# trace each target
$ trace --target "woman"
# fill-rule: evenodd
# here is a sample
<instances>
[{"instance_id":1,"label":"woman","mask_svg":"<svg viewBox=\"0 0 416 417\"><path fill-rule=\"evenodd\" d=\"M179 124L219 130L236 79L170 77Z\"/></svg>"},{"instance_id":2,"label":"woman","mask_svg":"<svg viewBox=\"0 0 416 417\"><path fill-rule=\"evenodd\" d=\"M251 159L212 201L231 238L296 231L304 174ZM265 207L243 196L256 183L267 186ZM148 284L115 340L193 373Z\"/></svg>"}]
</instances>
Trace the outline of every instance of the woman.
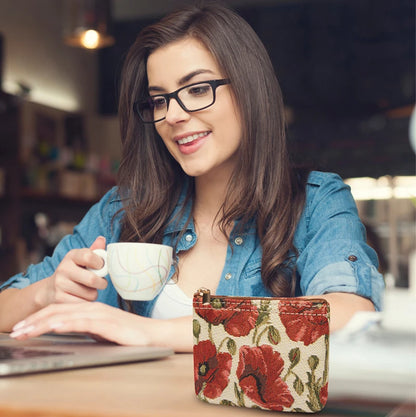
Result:
<instances>
[{"instance_id":1,"label":"woman","mask_svg":"<svg viewBox=\"0 0 416 417\"><path fill-rule=\"evenodd\" d=\"M282 97L269 57L257 36L245 21L228 9L218 5L186 8L145 29L130 49L123 69L119 111L123 148L118 187L108 193L89 212L71 235L64 238L50 258L7 281L0 296L0 331L12 331L11 337L23 339L47 332L84 332L121 344L146 344L167 345L179 351L190 351L192 347L191 315L191 296L200 287L207 287L217 294L255 296L321 296L329 301L331 308L331 331L338 329L357 311L379 309L383 280L377 269L377 255L365 244L365 232L348 189L337 175L313 172L306 176L291 167L286 147ZM116 241L162 242L174 247L177 264L171 271L172 285L167 285L158 297L150 302L133 302L132 313L119 308L114 287L85 268L101 268L101 260L92 250Z\"/></svg>"}]
</instances>

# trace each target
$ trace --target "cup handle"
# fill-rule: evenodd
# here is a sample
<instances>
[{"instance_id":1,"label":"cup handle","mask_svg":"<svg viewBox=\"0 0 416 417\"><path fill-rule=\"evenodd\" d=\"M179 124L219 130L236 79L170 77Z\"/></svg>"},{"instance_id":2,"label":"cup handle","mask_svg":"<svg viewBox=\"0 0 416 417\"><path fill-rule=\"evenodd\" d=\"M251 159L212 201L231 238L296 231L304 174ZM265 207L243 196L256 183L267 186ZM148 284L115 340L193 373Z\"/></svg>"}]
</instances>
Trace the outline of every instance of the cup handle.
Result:
<instances>
[{"instance_id":1,"label":"cup handle","mask_svg":"<svg viewBox=\"0 0 416 417\"><path fill-rule=\"evenodd\" d=\"M103 259L104 263L103 267L100 269L87 268L89 271L94 272L97 276L104 277L108 274L107 257L107 251L103 249L96 249L92 251Z\"/></svg>"}]
</instances>

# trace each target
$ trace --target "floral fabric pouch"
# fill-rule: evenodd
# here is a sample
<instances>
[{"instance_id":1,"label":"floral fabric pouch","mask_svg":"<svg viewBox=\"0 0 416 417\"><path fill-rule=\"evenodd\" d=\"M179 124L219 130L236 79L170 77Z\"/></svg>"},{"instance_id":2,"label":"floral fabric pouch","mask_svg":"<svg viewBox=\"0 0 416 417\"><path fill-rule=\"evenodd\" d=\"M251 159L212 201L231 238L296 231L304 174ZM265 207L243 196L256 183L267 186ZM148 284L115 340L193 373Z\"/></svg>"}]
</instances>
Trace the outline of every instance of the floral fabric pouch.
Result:
<instances>
[{"instance_id":1,"label":"floral fabric pouch","mask_svg":"<svg viewBox=\"0 0 416 417\"><path fill-rule=\"evenodd\" d=\"M195 390L198 398L209 403L271 410L297 412L318 412L325 406L328 394L329 308L329 304L323 299L231 297L212 295L205 289L201 289L195 293L193 300L194 368Z\"/></svg>"}]
</instances>

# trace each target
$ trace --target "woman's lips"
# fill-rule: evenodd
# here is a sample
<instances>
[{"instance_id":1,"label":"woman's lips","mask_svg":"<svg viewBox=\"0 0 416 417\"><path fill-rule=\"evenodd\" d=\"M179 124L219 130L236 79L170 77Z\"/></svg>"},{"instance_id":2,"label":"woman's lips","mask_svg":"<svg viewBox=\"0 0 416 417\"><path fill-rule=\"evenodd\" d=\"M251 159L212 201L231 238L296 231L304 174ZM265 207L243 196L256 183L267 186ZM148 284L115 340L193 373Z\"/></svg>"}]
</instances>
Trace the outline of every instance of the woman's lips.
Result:
<instances>
[{"instance_id":1,"label":"woman's lips","mask_svg":"<svg viewBox=\"0 0 416 417\"><path fill-rule=\"evenodd\" d=\"M207 136L209 132L200 132L202 133L197 133L189 135L178 140L178 144L182 145L185 144L189 143L201 137Z\"/></svg>"},{"instance_id":2,"label":"woman's lips","mask_svg":"<svg viewBox=\"0 0 416 417\"><path fill-rule=\"evenodd\" d=\"M177 140L177 142L180 152L187 155L196 152L203 144L210 133L209 131L204 132L196 133L184 136Z\"/></svg>"}]
</instances>

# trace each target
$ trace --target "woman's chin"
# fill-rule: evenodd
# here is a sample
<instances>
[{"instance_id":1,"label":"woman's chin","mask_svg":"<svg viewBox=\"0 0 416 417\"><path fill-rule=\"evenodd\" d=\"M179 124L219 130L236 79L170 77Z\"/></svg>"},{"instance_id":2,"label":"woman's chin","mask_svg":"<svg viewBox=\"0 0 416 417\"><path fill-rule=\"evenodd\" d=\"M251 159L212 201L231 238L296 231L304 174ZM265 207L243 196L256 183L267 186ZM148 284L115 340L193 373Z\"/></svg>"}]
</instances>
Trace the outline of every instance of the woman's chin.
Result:
<instances>
[{"instance_id":1,"label":"woman's chin","mask_svg":"<svg viewBox=\"0 0 416 417\"><path fill-rule=\"evenodd\" d=\"M186 174L191 177L200 177L207 173L203 170L199 167L200 168L195 168L185 167L182 166L182 168L185 173Z\"/></svg>"}]
</instances>

